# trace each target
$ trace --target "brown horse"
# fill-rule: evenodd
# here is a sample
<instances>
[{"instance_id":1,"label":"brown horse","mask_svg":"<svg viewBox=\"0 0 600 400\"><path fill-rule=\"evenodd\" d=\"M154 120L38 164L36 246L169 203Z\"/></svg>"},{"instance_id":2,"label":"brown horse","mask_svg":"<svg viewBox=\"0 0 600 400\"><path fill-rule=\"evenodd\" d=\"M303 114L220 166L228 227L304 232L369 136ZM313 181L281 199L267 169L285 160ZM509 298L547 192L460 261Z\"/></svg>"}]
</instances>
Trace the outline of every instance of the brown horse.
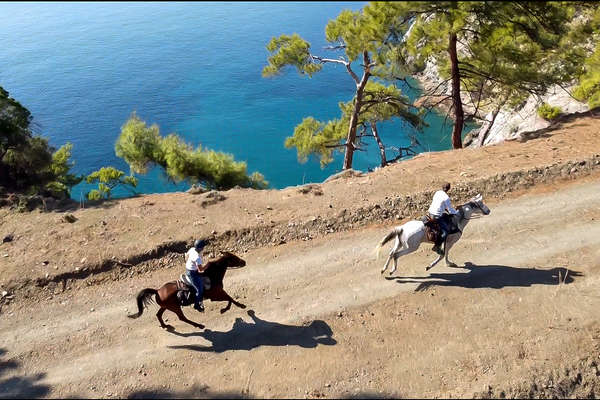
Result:
<instances>
[{"instance_id":1,"label":"brown horse","mask_svg":"<svg viewBox=\"0 0 600 400\"><path fill-rule=\"evenodd\" d=\"M204 325L192 321L186 318L177 299L177 293L181 288L181 282L173 281L165 283L160 289L147 288L141 290L137 296L138 314L127 315L131 318L137 318L142 315L144 307L152 302L152 295L160 308L156 315L163 329L173 329L173 327L164 323L162 316L165 310L169 310L173 312L178 316L180 320L199 328L204 328ZM247 265L244 260L229 252L223 252L221 257L215 260L207 262L205 271L202 274L206 282L207 277L210 282L210 288L203 291L203 298L213 301L228 301L228 305L219 311L223 313L230 309L232 303L241 308L245 308L246 306L232 299L223 289L223 278L227 268L238 268Z\"/></svg>"}]
</instances>

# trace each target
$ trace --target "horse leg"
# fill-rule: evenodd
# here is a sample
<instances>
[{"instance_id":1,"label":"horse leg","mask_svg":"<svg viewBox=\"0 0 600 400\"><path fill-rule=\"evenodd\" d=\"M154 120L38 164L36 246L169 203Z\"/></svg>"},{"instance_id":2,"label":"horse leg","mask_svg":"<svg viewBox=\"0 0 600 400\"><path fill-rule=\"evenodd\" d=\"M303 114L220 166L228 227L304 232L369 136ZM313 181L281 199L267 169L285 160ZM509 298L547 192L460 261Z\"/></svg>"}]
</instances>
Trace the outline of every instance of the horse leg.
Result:
<instances>
[{"instance_id":1,"label":"horse leg","mask_svg":"<svg viewBox=\"0 0 600 400\"><path fill-rule=\"evenodd\" d=\"M394 254L397 251L400 244L400 240L398 235L397 234L394 245L390 251L389 255L383 268L381 271L381 275L385 272L388 267L390 261L391 261ZM394 258L394 262L396 266L396 261ZM394 265L394 271L396 267Z\"/></svg>"},{"instance_id":2,"label":"horse leg","mask_svg":"<svg viewBox=\"0 0 600 400\"><path fill-rule=\"evenodd\" d=\"M202 329L204 328L204 325L197 323L186 318L180 306L176 302L173 297L169 302L168 300L168 304L169 305L165 304L165 307L177 315L179 319L180 320L189 324L195 327Z\"/></svg>"},{"instance_id":3,"label":"horse leg","mask_svg":"<svg viewBox=\"0 0 600 400\"><path fill-rule=\"evenodd\" d=\"M446 266L451 267L457 267L457 265L453 262L448 259L448 257L449 251L456 242L460 239L461 235L459 232L454 239L454 237L446 239L446 243L444 246L444 251Z\"/></svg>"},{"instance_id":4,"label":"horse leg","mask_svg":"<svg viewBox=\"0 0 600 400\"><path fill-rule=\"evenodd\" d=\"M247 306L243 304L236 301L227 294L222 288L218 288L212 293L211 293L209 298L213 301L228 301L228 305L219 311L223 313L230 309L232 303L238 307L243 309Z\"/></svg>"},{"instance_id":5,"label":"horse leg","mask_svg":"<svg viewBox=\"0 0 600 400\"><path fill-rule=\"evenodd\" d=\"M156 315L163 329L174 329L171 325L165 324L162 318L164 311L166 311L166 308L162 308L162 306L157 313Z\"/></svg>"},{"instance_id":6,"label":"horse leg","mask_svg":"<svg viewBox=\"0 0 600 400\"><path fill-rule=\"evenodd\" d=\"M442 255L438 255L438 256L427 268L426 266L426 271L427 271L434 267L443 257Z\"/></svg>"},{"instance_id":7,"label":"horse leg","mask_svg":"<svg viewBox=\"0 0 600 400\"><path fill-rule=\"evenodd\" d=\"M405 247L402 248L402 249L398 251L393 254L394 266L390 272L390 276L391 275L396 271L397 267L397 259L401 256L408 254L416 250L415 248Z\"/></svg>"}]
</instances>

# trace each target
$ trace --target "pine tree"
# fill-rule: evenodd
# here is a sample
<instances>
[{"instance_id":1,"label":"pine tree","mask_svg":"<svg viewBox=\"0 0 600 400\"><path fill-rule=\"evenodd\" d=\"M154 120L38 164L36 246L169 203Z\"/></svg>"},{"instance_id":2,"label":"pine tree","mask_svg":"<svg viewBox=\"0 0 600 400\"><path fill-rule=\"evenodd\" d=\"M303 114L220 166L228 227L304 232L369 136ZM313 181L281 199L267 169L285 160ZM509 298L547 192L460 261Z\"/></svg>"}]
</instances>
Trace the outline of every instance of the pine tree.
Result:
<instances>
[{"instance_id":1,"label":"pine tree","mask_svg":"<svg viewBox=\"0 0 600 400\"><path fill-rule=\"evenodd\" d=\"M369 79L376 75L377 65L383 62L382 56L386 50L385 37L388 33L384 30L385 26L366 13L343 10L336 19L329 21L325 28L326 39L331 45L327 49L344 53L336 58L327 58L314 54L309 43L296 34L286 35L271 39L267 46L269 52L268 63L262 71L263 76L267 77L279 74L287 66L295 67L299 73L311 77L323 68L323 64L342 64L355 85L355 93L351 102L340 106L342 113L341 118L325 122L318 121L311 117L307 117L295 128L293 136L286 139L285 147L297 147L299 160L304 161L309 154L316 154L320 157L322 166L332 161L332 152L335 147L342 147L344 152L343 170L352 168L354 151L360 148L359 137L356 133L364 118L361 114L366 106L373 107L375 101L368 88ZM411 123L418 118L407 101L396 88L392 97L396 99L394 103L399 107L394 116L407 119ZM354 70L354 62L360 63L361 72L360 76ZM388 105L393 103L388 97ZM386 119L391 118L391 113Z\"/></svg>"},{"instance_id":2,"label":"pine tree","mask_svg":"<svg viewBox=\"0 0 600 400\"><path fill-rule=\"evenodd\" d=\"M481 107L495 107L495 114L505 103L514 107L531 94L541 96L553 85L566 83L576 76L583 54L581 47L566 40L576 9L585 5L572 3L554 2L497 2L493 1L455 2L450 1L436 2L371 2L365 7L369 14L380 16L379 20L389 24L385 29L392 35L406 34L393 43L394 50L389 50L401 63L406 74L414 73L424 68L427 61L435 62L444 81L451 83L451 110L454 116L452 139L452 148L461 148L465 115L463 93L476 107L472 115L476 116ZM446 93L428 93L444 97Z\"/></svg>"}]
</instances>

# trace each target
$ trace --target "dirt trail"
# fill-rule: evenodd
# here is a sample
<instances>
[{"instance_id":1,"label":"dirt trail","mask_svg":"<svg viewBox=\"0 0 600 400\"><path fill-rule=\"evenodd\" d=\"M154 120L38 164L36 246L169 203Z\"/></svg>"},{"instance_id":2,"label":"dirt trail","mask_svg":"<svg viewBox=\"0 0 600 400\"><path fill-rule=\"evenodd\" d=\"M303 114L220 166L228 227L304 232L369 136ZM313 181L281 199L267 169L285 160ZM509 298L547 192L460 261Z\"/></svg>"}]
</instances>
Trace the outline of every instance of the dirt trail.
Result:
<instances>
[{"instance_id":1,"label":"dirt trail","mask_svg":"<svg viewBox=\"0 0 600 400\"><path fill-rule=\"evenodd\" d=\"M395 276L384 279L379 272L386 258L374 259L374 247L392 226L375 226L357 231L333 234L320 239L255 250L246 254L247 268L227 272L224 289L249 307L218 314L224 303L206 303L207 311L200 315L190 308L183 310L189 318L207 325L201 332L177 320L171 313L164 314L177 332L161 331L151 305L137 321L125 317L135 309L134 297L142 287L156 287L180 274L182 265L124 280L63 292L40 304L12 304L2 309L0 352L3 367L0 371L0 397L41 396L113 397L218 396L276 397L429 396L472 396L490 386L521 382L533 368L563 368L589 353L598 359L600 258L600 181L585 179L578 183L529 192L510 200L488 202L492 214L470 222L461 241L454 247L450 258L465 268L448 268L441 263L427 273L424 268L434 257L429 244L401 259Z\"/></svg>"}]
</instances>

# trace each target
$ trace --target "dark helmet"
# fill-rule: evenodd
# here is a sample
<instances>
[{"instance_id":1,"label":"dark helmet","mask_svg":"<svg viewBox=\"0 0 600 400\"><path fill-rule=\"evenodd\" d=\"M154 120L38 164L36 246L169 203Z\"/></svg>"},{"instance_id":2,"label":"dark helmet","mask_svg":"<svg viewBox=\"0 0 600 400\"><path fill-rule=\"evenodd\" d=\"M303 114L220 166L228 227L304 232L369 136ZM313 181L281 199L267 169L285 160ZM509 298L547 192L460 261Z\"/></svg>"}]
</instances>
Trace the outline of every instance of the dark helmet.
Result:
<instances>
[{"instance_id":1,"label":"dark helmet","mask_svg":"<svg viewBox=\"0 0 600 400\"><path fill-rule=\"evenodd\" d=\"M200 250L204 248L208 243L208 241L207 240L197 239L194 243L194 248L196 248L196 250Z\"/></svg>"}]
</instances>

